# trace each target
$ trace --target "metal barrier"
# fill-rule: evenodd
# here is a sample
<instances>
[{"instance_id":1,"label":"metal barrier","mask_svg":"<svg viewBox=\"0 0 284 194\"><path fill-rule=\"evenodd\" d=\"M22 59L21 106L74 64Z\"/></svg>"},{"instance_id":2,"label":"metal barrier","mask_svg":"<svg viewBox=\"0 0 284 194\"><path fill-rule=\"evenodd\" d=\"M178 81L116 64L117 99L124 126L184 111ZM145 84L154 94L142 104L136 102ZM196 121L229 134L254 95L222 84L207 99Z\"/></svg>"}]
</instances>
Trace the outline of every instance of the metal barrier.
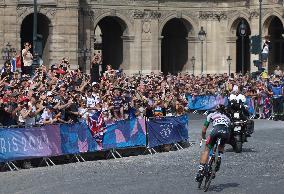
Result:
<instances>
[{"instance_id":1,"label":"metal barrier","mask_svg":"<svg viewBox=\"0 0 284 194\"><path fill-rule=\"evenodd\" d=\"M69 139L68 138L69 135L74 136L81 136L87 135L85 138L87 143L92 143L87 145L88 149L82 153L84 153L96 151L100 151L98 148L91 147L96 145L95 141L90 135L90 129L82 127L84 124L74 124L70 125L63 125L62 130L60 125L54 125L40 126L40 129L34 128L24 128L19 130L19 126L11 126L7 128L0 130L5 141L11 140L14 134L17 134L17 138L21 138L22 142L18 142L17 152L26 154L26 157L22 154L19 160L23 160L35 158L42 158L40 165L44 164L49 167L50 166L54 166L55 164L50 157L55 156L72 155L72 159L74 159L78 162L85 162L86 160L82 157L81 153L72 148L73 142L70 144L68 144ZM128 127L133 128L128 133L145 136L145 144L141 147L145 147L145 152L149 152L151 155L158 153L149 143L149 129L147 124L150 120L169 119L170 117L160 117L160 118L143 119L139 120L137 119L126 122L127 126L123 126L127 128ZM12 162L17 160L15 156L7 155L6 150L2 147L11 144L4 141L5 145L1 142L1 146L0 161L4 163L4 167L8 167L10 171L19 170L19 168ZM124 148L122 142L122 147L114 147L107 149L100 150L109 152L107 158L111 157L115 159L123 157L116 149L128 149L127 144ZM171 144L178 150L182 150L183 148L178 142L174 141ZM119 129L114 128L121 125L117 125L111 130L114 135L119 135ZM26 148L26 153L24 153L25 149L21 147L25 147L28 142L32 148ZM9 155L15 153L14 151L10 151ZM15 160L9 160L9 158L15 158ZM116 139L121 140L120 137L116 137ZM131 148L135 148L137 146L130 146ZM41 138L36 139L37 135ZM145 131L143 132L143 127L145 127ZM45 149L49 150L48 152L44 151ZM25 145L21 146L24 141ZM67 147L71 145L71 149ZM16 149L10 147L8 149ZM172 117L170 118L178 118L176 117ZM132 127L134 122L134 128ZM107 131L105 137L107 136ZM34 153L30 155L29 153Z\"/></svg>"}]
</instances>

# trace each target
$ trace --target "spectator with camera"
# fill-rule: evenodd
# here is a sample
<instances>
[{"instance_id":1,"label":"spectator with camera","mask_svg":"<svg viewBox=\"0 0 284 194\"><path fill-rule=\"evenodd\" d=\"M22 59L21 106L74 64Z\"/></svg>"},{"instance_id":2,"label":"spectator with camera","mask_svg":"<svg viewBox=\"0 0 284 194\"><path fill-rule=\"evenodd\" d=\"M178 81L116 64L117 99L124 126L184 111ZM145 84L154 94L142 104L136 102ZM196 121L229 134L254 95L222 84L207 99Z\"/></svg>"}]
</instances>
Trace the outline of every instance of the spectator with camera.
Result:
<instances>
[{"instance_id":1,"label":"spectator with camera","mask_svg":"<svg viewBox=\"0 0 284 194\"><path fill-rule=\"evenodd\" d=\"M22 58L23 62L22 71L23 74L31 75L32 71L33 56L30 50L31 50L32 47L30 43L29 42L25 42L27 43L24 43L24 49L22 51Z\"/></svg>"}]
</instances>

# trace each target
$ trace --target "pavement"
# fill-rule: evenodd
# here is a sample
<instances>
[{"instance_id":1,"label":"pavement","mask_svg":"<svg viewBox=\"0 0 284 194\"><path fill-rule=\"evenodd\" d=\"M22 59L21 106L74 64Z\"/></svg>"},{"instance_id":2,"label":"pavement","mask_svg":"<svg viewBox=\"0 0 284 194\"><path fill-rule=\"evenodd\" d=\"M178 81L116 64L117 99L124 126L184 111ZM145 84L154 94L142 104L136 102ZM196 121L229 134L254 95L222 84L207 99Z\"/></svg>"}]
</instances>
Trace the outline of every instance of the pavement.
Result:
<instances>
[{"instance_id":1,"label":"pavement","mask_svg":"<svg viewBox=\"0 0 284 194\"><path fill-rule=\"evenodd\" d=\"M198 141L200 137L200 132L203 121L203 116L190 115L190 141L196 143L180 151L175 151L159 153L154 155L142 155L126 157L119 159L99 160L89 161L82 163L72 163L54 166L55 167L43 167L26 170L21 170L17 172L1 172L0 181L0 193L7 194L13 193L24 194L44 194L42 193L53 194L87 194L91 193L128 194L186 194L205 193L197 188L197 184L194 180L199 162L200 150ZM207 193L242 194L282 194L284 190L284 156L283 152L284 148L284 122L279 121L255 120L255 132L251 138L245 143L243 152L239 154L234 153L230 145L226 146L226 152L222 161L221 169L217 174L210 187Z\"/></svg>"}]
</instances>

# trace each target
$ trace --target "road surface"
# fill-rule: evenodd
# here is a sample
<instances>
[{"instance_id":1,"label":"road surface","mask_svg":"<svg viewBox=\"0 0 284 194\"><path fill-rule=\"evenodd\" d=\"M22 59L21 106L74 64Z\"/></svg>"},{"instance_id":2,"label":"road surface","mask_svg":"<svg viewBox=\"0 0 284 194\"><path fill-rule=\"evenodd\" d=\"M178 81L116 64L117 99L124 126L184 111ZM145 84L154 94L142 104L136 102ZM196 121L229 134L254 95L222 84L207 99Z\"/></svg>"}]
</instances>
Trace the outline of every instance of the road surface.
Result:
<instances>
[{"instance_id":1,"label":"road surface","mask_svg":"<svg viewBox=\"0 0 284 194\"><path fill-rule=\"evenodd\" d=\"M205 193L197 189L197 185L194 179L199 162L200 149L198 143L181 151L175 151L160 153L153 155L143 155L127 157L121 159L99 160L90 161L83 163L72 163L50 167L43 167L15 172L1 172L0 181L0 193L6 194L13 193L21 193L25 194L36 193L60 194L67 193L77 194L82 193L98 193L123 194L127 193L140 194L149 194L153 193L170 194L178 194ZM284 122L279 121L255 120L255 132L244 146L244 152L239 154L234 153L228 145L223 159L221 169L212 183L208 193L222 193L227 194L231 193L266 194L279 194L284 192L284 185ZM197 142L199 138L203 119L199 116L191 116L190 127L190 141Z\"/></svg>"}]
</instances>

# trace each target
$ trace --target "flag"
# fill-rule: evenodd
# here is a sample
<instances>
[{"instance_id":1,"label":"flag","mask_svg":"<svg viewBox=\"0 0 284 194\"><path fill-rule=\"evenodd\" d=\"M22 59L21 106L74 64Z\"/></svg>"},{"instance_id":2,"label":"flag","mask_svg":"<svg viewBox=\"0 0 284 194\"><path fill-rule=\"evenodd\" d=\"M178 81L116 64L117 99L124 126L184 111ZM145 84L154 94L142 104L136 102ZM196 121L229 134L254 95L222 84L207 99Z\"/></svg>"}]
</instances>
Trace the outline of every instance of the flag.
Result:
<instances>
[{"instance_id":1,"label":"flag","mask_svg":"<svg viewBox=\"0 0 284 194\"><path fill-rule=\"evenodd\" d=\"M11 72L15 72L16 70L16 58L12 58L11 63Z\"/></svg>"},{"instance_id":2,"label":"flag","mask_svg":"<svg viewBox=\"0 0 284 194\"><path fill-rule=\"evenodd\" d=\"M21 55L17 55L16 58L16 68L21 68L22 64L21 63Z\"/></svg>"},{"instance_id":3,"label":"flag","mask_svg":"<svg viewBox=\"0 0 284 194\"><path fill-rule=\"evenodd\" d=\"M106 130L105 129L105 124L103 120L103 116L102 112L96 112L98 113L94 114L91 118L88 114L87 119L87 123L89 127L93 138L95 138L96 142L100 145L102 144L103 136Z\"/></svg>"}]
</instances>

